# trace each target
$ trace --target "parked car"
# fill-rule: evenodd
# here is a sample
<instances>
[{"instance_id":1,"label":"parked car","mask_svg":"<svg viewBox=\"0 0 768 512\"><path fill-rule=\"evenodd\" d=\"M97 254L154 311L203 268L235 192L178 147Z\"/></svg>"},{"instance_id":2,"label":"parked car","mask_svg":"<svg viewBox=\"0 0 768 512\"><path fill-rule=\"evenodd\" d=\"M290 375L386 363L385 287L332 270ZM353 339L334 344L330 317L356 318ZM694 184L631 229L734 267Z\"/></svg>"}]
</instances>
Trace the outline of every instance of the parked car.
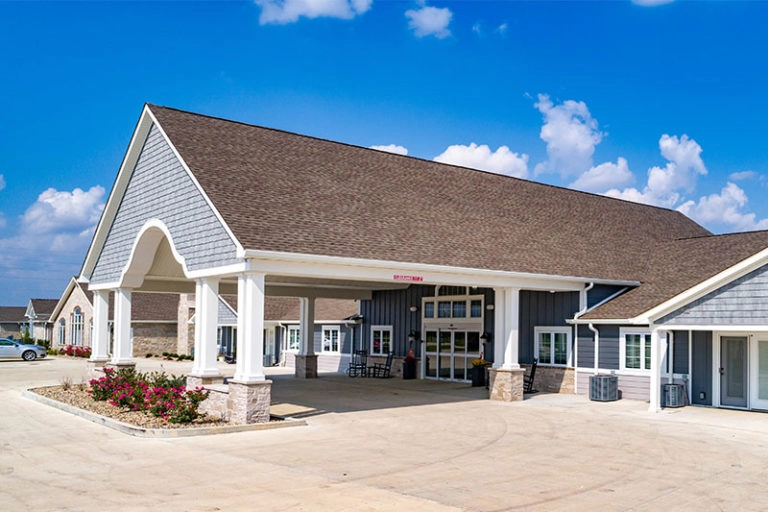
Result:
<instances>
[{"instance_id":1,"label":"parked car","mask_svg":"<svg viewBox=\"0 0 768 512\"><path fill-rule=\"evenodd\" d=\"M38 358L45 358L47 353L45 347L38 345L32 345L24 344L19 341L7 338L0 338L0 358L21 358L27 361L32 361Z\"/></svg>"}]
</instances>

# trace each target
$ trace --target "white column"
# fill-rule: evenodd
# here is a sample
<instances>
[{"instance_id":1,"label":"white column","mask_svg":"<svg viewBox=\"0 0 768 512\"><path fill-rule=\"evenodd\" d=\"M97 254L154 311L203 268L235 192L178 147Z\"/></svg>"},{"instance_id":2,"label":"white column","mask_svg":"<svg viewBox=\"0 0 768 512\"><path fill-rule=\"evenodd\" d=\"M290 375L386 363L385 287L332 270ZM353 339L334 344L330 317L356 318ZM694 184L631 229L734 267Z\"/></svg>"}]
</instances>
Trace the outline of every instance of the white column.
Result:
<instances>
[{"instance_id":1,"label":"white column","mask_svg":"<svg viewBox=\"0 0 768 512\"><path fill-rule=\"evenodd\" d=\"M132 351L131 328L131 290L124 288L115 289L114 296L114 350L111 362L115 365L133 364Z\"/></svg>"},{"instance_id":2,"label":"white column","mask_svg":"<svg viewBox=\"0 0 768 512\"><path fill-rule=\"evenodd\" d=\"M500 369L504 361L505 347L505 334L506 330L505 326L506 314L504 288L494 288L494 335L493 339L494 345L494 358L493 369Z\"/></svg>"},{"instance_id":3,"label":"white column","mask_svg":"<svg viewBox=\"0 0 768 512\"><path fill-rule=\"evenodd\" d=\"M300 355L311 356L315 355L314 346L314 325L315 297L304 297L300 299Z\"/></svg>"},{"instance_id":4,"label":"white column","mask_svg":"<svg viewBox=\"0 0 768 512\"><path fill-rule=\"evenodd\" d=\"M662 341L659 329L652 328L651 335L651 365L650 388L650 399L649 412L659 412L661 408L661 367L663 355L662 345Z\"/></svg>"},{"instance_id":5,"label":"white column","mask_svg":"<svg viewBox=\"0 0 768 512\"><path fill-rule=\"evenodd\" d=\"M218 280L213 278L204 278L196 281L195 310L195 349L193 369L191 375L197 377L216 376L221 375L216 365L217 353L218 300Z\"/></svg>"},{"instance_id":6,"label":"white column","mask_svg":"<svg viewBox=\"0 0 768 512\"><path fill-rule=\"evenodd\" d=\"M108 317L108 301L109 291L93 291L93 327L91 343L91 347L92 351L90 360L94 362L104 362L109 359L108 352L109 340Z\"/></svg>"},{"instance_id":7,"label":"white column","mask_svg":"<svg viewBox=\"0 0 768 512\"><path fill-rule=\"evenodd\" d=\"M237 355L236 369L233 381L244 384L264 381L263 362L265 282L265 275L261 273L249 273L238 276L238 312Z\"/></svg>"}]
</instances>

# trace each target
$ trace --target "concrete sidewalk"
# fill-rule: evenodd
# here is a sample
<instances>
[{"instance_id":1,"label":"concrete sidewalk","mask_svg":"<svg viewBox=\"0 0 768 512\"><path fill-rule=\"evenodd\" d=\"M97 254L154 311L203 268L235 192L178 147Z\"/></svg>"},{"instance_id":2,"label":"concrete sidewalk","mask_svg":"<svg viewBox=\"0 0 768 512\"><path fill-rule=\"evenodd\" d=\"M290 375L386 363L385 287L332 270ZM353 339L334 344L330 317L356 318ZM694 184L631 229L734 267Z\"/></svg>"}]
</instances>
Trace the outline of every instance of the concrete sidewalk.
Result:
<instances>
[{"instance_id":1,"label":"concrete sidewalk","mask_svg":"<svg viewBox=\"0 0 768 512\"><path fill-rule=\"evenodd\" d=\"M486 390L462 384L324 376L316 380L294 380L284 369L267 369L273 376L273 406L302 411L308 427L175 439L145 439L130 437L21 397L21 390L34 386L58 384L65 375L77 383L87 368L83 360L55 359L33 362L0 362L0 510L170 510L177 511L242 510L659 510L764 510L768 501L768 415L688 407L650 415L644 402L626 400L600 404L575 396L536 394L519 404L486 401ZM192 363L162 363L166 372L179 374L188 372ZM139 360L140 369L157 369L160 362ZM222 370L231 374L235 367L223 365Z\"/></svg>"}]
</instances>

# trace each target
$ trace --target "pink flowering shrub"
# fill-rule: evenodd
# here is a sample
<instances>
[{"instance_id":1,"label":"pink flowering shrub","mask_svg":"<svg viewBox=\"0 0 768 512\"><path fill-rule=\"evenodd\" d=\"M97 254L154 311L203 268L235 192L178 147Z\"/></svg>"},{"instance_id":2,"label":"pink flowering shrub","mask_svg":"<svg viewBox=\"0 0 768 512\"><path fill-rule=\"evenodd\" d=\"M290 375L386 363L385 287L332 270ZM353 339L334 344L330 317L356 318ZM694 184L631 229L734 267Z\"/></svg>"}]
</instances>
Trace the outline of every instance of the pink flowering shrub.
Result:
<instances>
[{"instance_id":1,"label":"pink flowering shrub","mask_svg":"<svg viewBox=\"0 0 768 512\"><path fill-rule=\"evenodd\" d=\"M87 347L72 345L68 345L59 351L65 355L75 357L89 358L92 352L91 347Z\"/></svg>"},{"instance_id":2,"label":"pink flowering shrub","mask_svg":"<svg viewBox=\"0 0 768 512\"><path fill-rule=\"evenodd\" d=\"M133 411L142 411L164 419L173 423L187 423L199 417L198 408L200 403L208 397L210 392L200 387L188 391L182 383L184 378L166 375L162 373L143 374L131 369L123 369L116 371L111 368L105 368L103 377L90 380L92 399L99 401L107 401L114 406L127 408Z\"/></svg>"}]
</instances>

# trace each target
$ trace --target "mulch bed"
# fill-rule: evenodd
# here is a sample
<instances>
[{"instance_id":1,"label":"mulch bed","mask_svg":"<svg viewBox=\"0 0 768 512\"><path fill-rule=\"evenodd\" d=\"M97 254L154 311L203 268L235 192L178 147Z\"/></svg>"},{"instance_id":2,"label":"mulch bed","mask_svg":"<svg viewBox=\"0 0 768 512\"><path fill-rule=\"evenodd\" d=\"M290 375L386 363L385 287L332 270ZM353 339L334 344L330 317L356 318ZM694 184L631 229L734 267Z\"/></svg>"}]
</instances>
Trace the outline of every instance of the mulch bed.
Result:
<instances>
[{"instance_id":1,"label":"mulch bed","mask_svg":"<svg viewBox=\"0 0 768 512\"><path fill-rule=\"evenodd\" d=\"M139 427L149 429L176 429L227 426L228 422L209 415L204 415L197 419L185 424L171 423L161 418L139 411L130 411L126 409L114 406L105 401L96 401L91 398L88 385L74 384L70 386L54 386L31 389L34 393L96 414Z\"/></svg>"}]
</instances>

